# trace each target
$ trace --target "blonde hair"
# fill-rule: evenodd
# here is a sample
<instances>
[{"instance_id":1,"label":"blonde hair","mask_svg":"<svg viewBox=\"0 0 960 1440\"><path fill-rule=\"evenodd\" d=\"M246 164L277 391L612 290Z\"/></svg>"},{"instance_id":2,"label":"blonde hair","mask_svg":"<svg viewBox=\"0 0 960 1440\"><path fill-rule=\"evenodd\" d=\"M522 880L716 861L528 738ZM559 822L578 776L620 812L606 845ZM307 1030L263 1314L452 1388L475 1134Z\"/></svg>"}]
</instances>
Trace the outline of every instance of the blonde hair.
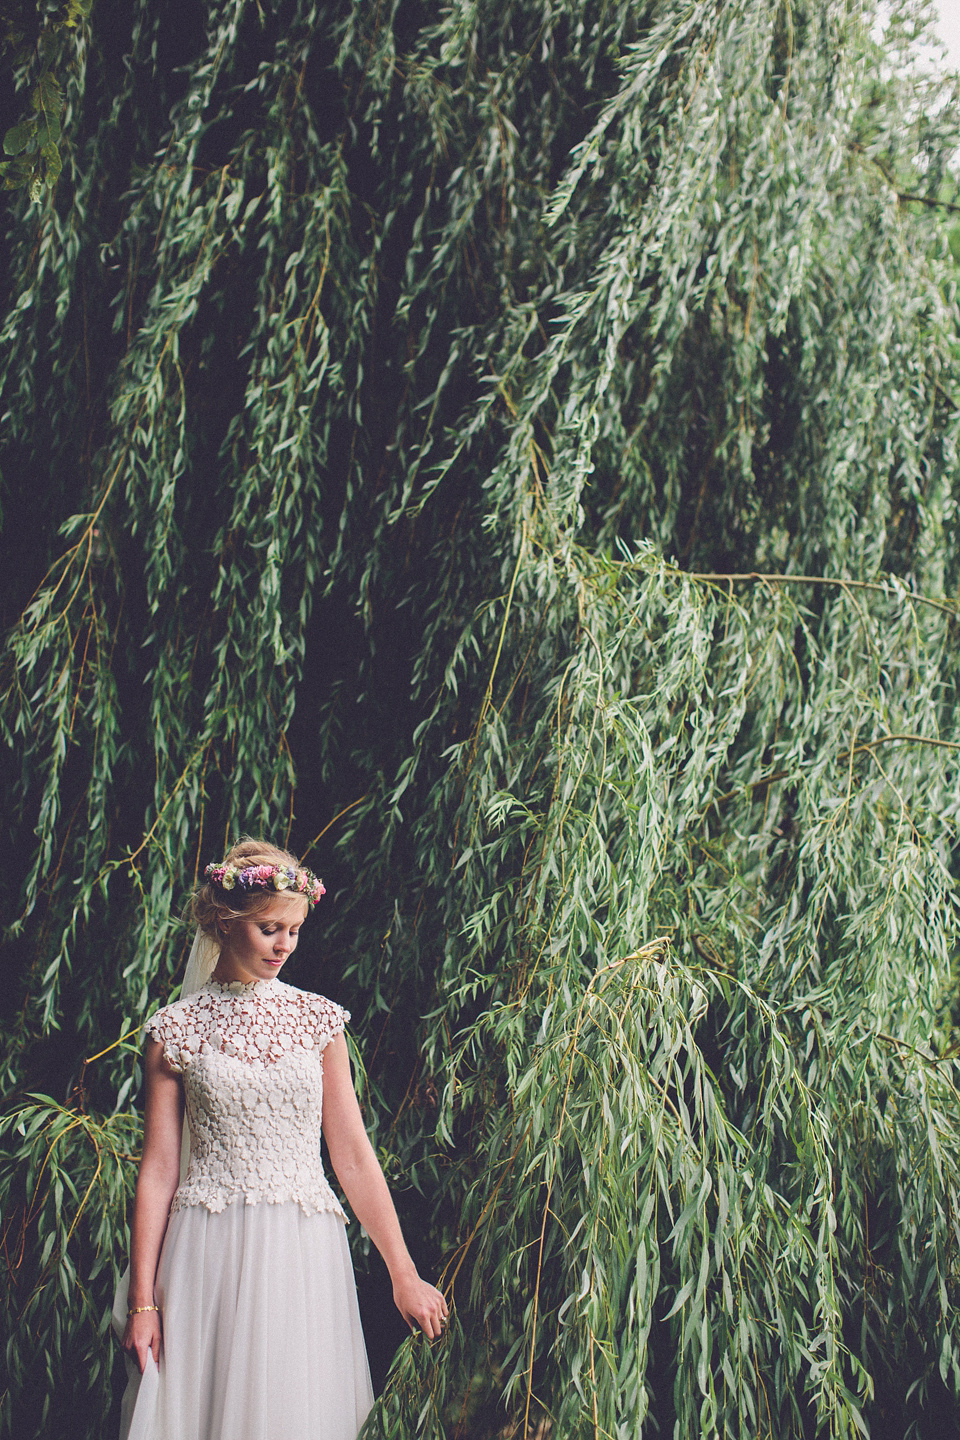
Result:
<instances>
[{"instance_id":1,"label":"blonde hair","mask_svg":"<svg viewBox=\"0 0 960 1440\"><path fill-rule=\"evenodd\" d=\"M205 935L219 945L224 941L220 922L259 913L279 898L277 891L261 889L225 891L208 879L192 895L189 908L193 919ZM301 863L294 855L268 842L244 835L232 846L224 857L222 864L243 869L259 865L288 867L293 870L301 869ZM294 891L289 892L289 898L307 898Z\"/></svg>"}]
</instances>

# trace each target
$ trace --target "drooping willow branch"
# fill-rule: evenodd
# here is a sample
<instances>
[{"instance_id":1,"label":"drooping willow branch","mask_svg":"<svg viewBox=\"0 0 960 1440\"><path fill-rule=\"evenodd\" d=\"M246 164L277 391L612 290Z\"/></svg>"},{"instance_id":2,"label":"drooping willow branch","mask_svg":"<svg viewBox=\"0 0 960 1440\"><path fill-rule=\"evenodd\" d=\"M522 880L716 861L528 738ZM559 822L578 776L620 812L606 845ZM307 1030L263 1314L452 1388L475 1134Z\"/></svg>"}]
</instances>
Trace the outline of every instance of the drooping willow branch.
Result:
<instances>
[{"instance_id":1,"label":"drooping willow branch","mask_svg":"<svg viewBox=\"0 0 960 1440\"><path fill-rule=\"evenodd\" d=\"M914 592L901 587L878 581L862 581L843 577L752 572L746 573L704 572L685 571L668 567L668 573L694 580L729 584L740 583L758 583L770 585L788 585L831 586L846 590L864 590L907 601L930 606L950 614L960 613L960 601L930 596Z\"/></svg>"}]
</instances>

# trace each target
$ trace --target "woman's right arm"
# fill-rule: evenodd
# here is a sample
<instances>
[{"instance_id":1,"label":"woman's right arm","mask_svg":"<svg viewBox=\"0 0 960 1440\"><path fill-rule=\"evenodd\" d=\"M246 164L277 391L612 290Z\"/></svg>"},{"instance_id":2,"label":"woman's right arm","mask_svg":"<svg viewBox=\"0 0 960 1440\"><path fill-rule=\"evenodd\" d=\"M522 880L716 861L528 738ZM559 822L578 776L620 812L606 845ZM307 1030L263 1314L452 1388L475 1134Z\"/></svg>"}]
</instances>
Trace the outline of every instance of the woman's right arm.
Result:
<instances>
[{"instance_id":1,"label":"woman's right arm","mask_svg":"<svg viewBox=\"0 0 960 1440\"><path fill-rule=\"evenodd\" d=\"M146 1089L144 1142L135 1195L131 1239L131 1258L128 1309L154 1305L156 1273L171 1202L179 1181L183 1104L182 1082L163 1058L162 1046L157 1040L148 1039L145 1053ZM155 1362L159 1360L162 1334L161 1317L156 1310L145 1310L128 1318L122 1344L135 1357L142 1374L148 1351L152 1350Z\"/></svg>"}]
</instances>

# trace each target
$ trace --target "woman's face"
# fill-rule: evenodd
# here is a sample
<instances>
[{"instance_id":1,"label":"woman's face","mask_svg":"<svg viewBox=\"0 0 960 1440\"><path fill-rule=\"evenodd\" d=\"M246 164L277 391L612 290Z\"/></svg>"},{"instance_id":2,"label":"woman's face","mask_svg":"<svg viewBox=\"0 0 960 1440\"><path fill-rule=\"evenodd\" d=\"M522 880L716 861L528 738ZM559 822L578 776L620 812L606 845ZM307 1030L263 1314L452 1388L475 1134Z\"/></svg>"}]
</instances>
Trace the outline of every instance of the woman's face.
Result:
<instances>
[{"instance_id":1,"label":"woman's face","mask_svg":"<svg viewBox=\"0 0 960 1440\"><path fill-rule=\"evenodd\" d=\"M275 977L297 945L300 927L306 917L307 901L305 897L293 895L277 895L266 908L252 915L223 921L223 939L219 961L214 972L214 978L221 982L234 981L248 983Z\"/></svg>"}]
</instances>

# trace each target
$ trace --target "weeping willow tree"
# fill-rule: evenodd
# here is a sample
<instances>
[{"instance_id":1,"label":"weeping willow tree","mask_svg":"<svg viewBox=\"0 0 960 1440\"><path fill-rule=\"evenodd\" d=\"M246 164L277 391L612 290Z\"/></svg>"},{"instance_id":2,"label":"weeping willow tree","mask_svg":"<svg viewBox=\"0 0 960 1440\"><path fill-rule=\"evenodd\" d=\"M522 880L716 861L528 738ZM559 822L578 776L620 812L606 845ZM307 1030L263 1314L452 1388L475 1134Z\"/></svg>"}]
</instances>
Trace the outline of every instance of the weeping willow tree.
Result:
<instances>
[{"instance_id":1,"label":"weeping willow tree","mask_svg":"<svg viewBox=\"0 0 960 1440\"><path fill-rule=\"evenodd\" d=\"M116 1375L104 1323L125 1234L137 1144L138 1025L176 990L188 937L178 917L195 874L243 829L287 840L324 874L330 893L294 980L350 1004L365 1066L364 1105L403 1214L455 1299L455 1324L440 1346L404 1342L371 1423L371 1436L927 1437L960 1418L960 1101L953 1019L960 807L957 273L947 245L958 90L924 71L916 6L878 12L853 0L455 0L449 4L209 0L189 15L168 0L99 0L67 84L57 191L8 211L4 257L10 300L2 325L4 901L6 918L0 1177L6 1377L0 1413L7 1434L104 1435Z\"/></svg>"}]
</instances>

